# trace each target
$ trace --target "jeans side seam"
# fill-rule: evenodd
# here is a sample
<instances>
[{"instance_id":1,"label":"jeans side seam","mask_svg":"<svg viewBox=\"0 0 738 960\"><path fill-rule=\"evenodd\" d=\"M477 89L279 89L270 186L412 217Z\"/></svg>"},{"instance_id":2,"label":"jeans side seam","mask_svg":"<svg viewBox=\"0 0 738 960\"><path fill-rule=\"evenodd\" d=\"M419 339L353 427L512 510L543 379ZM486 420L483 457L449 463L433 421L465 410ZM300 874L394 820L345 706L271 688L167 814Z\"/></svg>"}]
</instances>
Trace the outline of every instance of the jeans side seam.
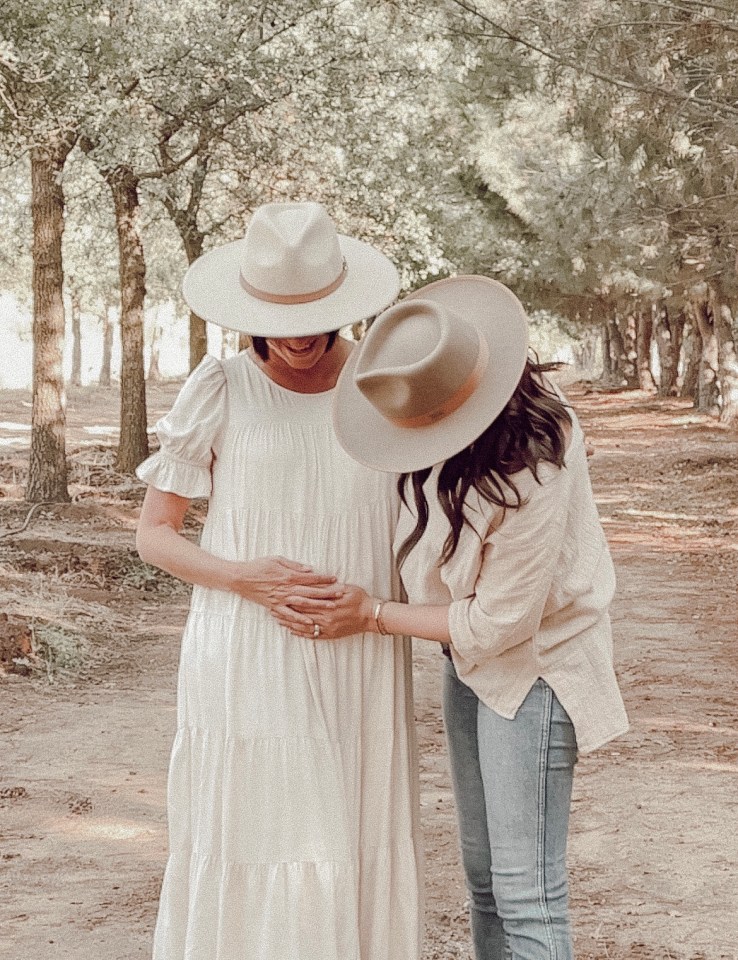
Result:
<instances>
[{"instance_id":1,"label":"jeans side seam","mask_svg":"<svg viewBox=\"0 0 738 960\"><path fill-rule=\"evenodd\" d=\"M553 703L553 692L549 686L544 685L544 705L541 718L541 736L539 748L538 794L537 854L536 873L538 902L544 927L547 935L551 960L557 960L558 954L552 927L552 920L548 909L546 893L545 849L546 845L546 807L548 760L550 743Z\"/></svg>"}]
</instances>

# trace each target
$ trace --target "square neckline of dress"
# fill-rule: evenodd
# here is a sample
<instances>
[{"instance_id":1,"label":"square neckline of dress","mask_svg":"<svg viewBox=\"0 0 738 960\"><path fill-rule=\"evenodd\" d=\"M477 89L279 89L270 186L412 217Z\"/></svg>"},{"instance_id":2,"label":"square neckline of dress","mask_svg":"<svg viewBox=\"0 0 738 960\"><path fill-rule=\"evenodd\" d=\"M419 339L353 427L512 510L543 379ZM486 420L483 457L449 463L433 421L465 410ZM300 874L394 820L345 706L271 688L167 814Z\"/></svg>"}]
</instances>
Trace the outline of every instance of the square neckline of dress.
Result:
<instances>
[{"instance_id":1,"label":"square neckline of dress","mask_svg":"<svg viewBox=\"0 0 738 960\"><path fill-rule=\"evenodd\" d=\"M335 392L336 386L332 387L327 390L314 392L304 392L293 390L278 383L269 376L256 362L250 355L248 350L242 351L249 365L258 372L259 376L263 378L267 383L279 390L291 396L302 398L310 397L323 398L330 396Z\"/></svg>"}]
</instances>

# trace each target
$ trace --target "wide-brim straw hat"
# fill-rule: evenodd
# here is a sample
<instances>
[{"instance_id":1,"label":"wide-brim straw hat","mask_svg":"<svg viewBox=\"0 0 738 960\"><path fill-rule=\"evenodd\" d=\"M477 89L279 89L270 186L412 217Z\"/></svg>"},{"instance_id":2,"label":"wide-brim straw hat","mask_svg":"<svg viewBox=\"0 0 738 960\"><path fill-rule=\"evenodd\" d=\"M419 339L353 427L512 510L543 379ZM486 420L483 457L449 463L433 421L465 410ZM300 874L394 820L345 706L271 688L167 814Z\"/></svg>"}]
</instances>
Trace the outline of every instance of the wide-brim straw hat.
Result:
<instances>
[{"instance_id":1,"label":"wide-brim straw hat","mask_svg":"<svg viewBox=\"0 0 738 960\"><path fill-rule=\"evenodd\" d=\"M377 317L364 340L347 361L337 384L333 414L338 440L351 457L368 466L385 472L408 473L438 464L471 445L500 414L512 396L525 368L528 348L528 325L525 311L516 296L500 282L482 276L460 276L434 282L413 293Z\"/></svg>"},{"instance_id":2,"label":"wide-brim straw hat","mask_svg":"<svg viewBox=\"0 0 738 960\"><path fill-rule=\"evenodd\" d=\"M192 263L183 280L183 295L190 309L202 319L227 328L254 335L274 338L310 336L338 329L375 315L396 299L400 288L398 271L390 259L368 243L338 233L327 211L319 203L270 203L256 209L243 238L211 250Z\"/></svg>"}]
</instances>

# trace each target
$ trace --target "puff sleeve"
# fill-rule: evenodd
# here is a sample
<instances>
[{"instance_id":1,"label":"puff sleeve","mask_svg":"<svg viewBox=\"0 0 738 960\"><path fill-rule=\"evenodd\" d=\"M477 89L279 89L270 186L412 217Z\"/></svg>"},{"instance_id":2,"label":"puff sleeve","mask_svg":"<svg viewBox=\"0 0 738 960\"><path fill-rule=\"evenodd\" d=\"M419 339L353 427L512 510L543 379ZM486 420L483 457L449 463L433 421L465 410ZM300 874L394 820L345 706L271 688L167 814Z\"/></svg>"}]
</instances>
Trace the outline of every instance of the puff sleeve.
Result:
<instances>
[{"instance_id":1,"label":"puff sleeve","mask_svg":"<svg viewBox=\"0 0 738 960\"><path fill-rule=\"evenodd\" d=\"M226 378L221 362L210 356L206 356L185 382L170 412L158 421L155 428L161 448L137 467L136 474L141 481L165 492L171 492L187 498L210 497L212 490L211 468L214 457L214 448L224 420Z\"/></svg>"}]
</instances>

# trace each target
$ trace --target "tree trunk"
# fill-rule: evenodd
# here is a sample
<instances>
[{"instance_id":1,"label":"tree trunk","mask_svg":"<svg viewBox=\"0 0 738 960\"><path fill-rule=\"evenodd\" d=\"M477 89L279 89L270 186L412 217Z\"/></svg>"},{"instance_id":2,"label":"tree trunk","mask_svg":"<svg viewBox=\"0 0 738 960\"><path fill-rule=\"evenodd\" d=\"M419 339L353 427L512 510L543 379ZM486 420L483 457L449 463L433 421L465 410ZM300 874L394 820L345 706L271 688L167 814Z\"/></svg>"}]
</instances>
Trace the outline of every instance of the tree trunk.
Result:
<instances>
[{"instance_id":1,"label":"tree trunk","mask_svg":"<svg viewBox=\"0 0 738 960\"><path fill-rule=\"evenodd\" d=\"M725 424L734 425L738 424L738 354L732 328L732 313L729 302L718 283L713 287L712 296L714 325L718 344L718 375L720 386L721 404L720 421Z\"/></svg>"},{"instance_id":2,"label":"tree trunk","mask_svg":"<svg viewBox=\"0 0 738 960\"><path fill-rule=\"evenodd\" d=\"M160 357L160 347L162 332L162 328L157 319L153 328L150 352L150 358L147 379L152 382L160 382L162 378L161 374L159 361Z\"/></svg>"},{"instance_id":3,"label":"tree trunk","mask_svg":"<svg viewBox=\"0 0 738 960\"><path fill-rule=\"evenodd\" d=\"M693 313L697 322L702 342L702 350L699 374L698 388L695 406L702 412L716 412L719 394L718 367L718 344L708 300L701 299L693 302Z\"/></svg>"},{"instance_id":4,"label":"tree trunk","mask_svg":"<svg viewBox=\"0 0 738 960\"><path fill-rule=\"evenodd\" d=\"M651 346L653 335L653 316L650 307L643 308L639 306L636 312L637 336L637 364L639 385L641 390L651 393L655 393L657 389L651 368Z\"/></svg>"},{"instance_id":5,"label":"tree trunk","mask_svg":"<svg viewBox=\"0 0 738 960\"><path fill-rule=\"evenodd\" d=\"M624 377L623 363L626 349L623 339L618 326L616 317L612 314L608 322L611 364L613 377L619 387L623 385Z\"/></svg>"},{"instance_id":6,"label":"tree trunk","mask_svg":"<svg viewBox=\"0 0 738 960\"><path fill-rule=\"evenodd\" d=\"M198 226L198 215L210 162L210 156L207 148L198 151L189 178L189 195L178 204L176 196L166 191L162 201L177 229L182 240L187 260L190 265L202 254L205 235ZM207 326L204 320L191 312L189 320L189 359L191 372L199 364L207 352ZM166 142L160 142L159 148L164 165L171 163L171 156ZM200 132L206 135L205 143L209 143L212 132L207 121Z\"/></svg>"},{"instance_id":7,"label":"tree trunk","mask_svg":"<svg viewBox=\"0 0 738 960\"><path fill-rule=\"evenodd\" d=\"M113 196L119 247L121 306L120 326L122 350L121 378L120 438L115 468L122 473L133 473L135 469L148 455L144 361L144 324L145 264L139 228L139 206L138 181L130 168L121 166L105 174Z\"/></svg>"},{"instance_id":8,"label":"tree trunk","mask_svg":"<svg viewBox=\"0 0 738 960\"><path fill-rule=\"evenodd\" d=\"M111 308L110 304L105 304L102 318L103 342L101 366L99 378L99 385L107 387L111 386L111 377L113 334L113 325L110 314Z\"/></svg>"},{"instance_id":9,"label":"tree trunk","mask_svg":"<svg viewBox=\"0 0 738 960\"><path fill-rule=\"evenodd\" d=\"M615 316L615 320L619 330L623 346L623 352L620 362L625 386L630 389L635 389L639 387L639 380L637 362L637 323L635 315L630 311L626 313L617 312Z\"/></svg>"},{"instance_id":10,"label":"tree trunk","mask_svg":"<svg viewBox=\"0 0 738 960\"><path fill-rule=\"evenodd\" d=\"M600 330L601 334L602 352L602 361L603 365L602 374L602 378L605 382L611 380L613 373L613 369L610 338L610 331L609 324L606 320L601 322Z\"/></svg>"},{"instance_id":11,"label":"tree trunk","mask_svg":"<svg viewBox=\"0 0 738 960\"><path fill-rule=\"evenodd\" d=\"M683 328L685 321L685 316L683 310L676 313L670 312L665 301L659 301L654 307L656 340L659 358L660 371L658 393L662 396L676 396L680 354Z\"/></svg>"},{"instance_id":12,"label":"tree trunk","mask_svg":"<svg viewBox=\"0 0 738 960\"><path fill-rule=\"evenodd\" d=\"M680 398L693 398L696 404L699 386L699 374L702 351L702 341L697 322L694 316L694 310L689 309L690 320L683 339L683 369L679 392Z\"/></svg>"},{"instance_id":13,"label":"tree trunk","mask_svg":"<svg viewBox=\"0 0 738 960\"><path fill-rule=\"evenodd\" d=\"M71 142L36 145L31 153L33 241L33 385L31 443L28 482L25 495L29 502L69 501L65 444L65 392L63 370L63 349L65 330L63 290L62 238L64 226L64 198L61 182L61 175Z\"/></svg>"},{"instance_id":14,"label":"tree trunk","mask_svg":"<svg viewBox=\"0 0 738 960\"><path fill-rule=\"evenodd\" d=\"M631 335L627 318L619 317L617 313L613 312L608 321L612 379L617 387L634 388L638 386L635 358L635 346L634 339Z\"/></svg>"},{"instance_id":15,"label":"tree trunk","mask_svg":"<svg viewBox=\"0 0 738 960\"><path fill-rule=\"evenodd\" d=\"M580 370L591 378L594 372L597 349L597 336L593 331L588 330L582 334L581 346L579 358Z\"/></svg>"},{"instance_id":16,"label":"tree trunk","mask_svg":"<svg viewBox=\"0 0 738 960\"><path fill-rule=\"evenodd\" d=\"M81 305L79 293L76 288L72 288L70 293L71 309L71 321L73 342L72 357L72 365L70 381L72 385L77 387L81 386L81 372L82 360L81 337Z\"/></svg>"},{"instance_id":17,"label":"tree trunk","mask_svg":"<svg viewBox=\"0 0 738 960\"><path fill-rule=\"evenodd\" d=\"M189 357L190 371L195 369L207 353L207 329L206 322L194 313L190 311L189 320ZM201 255L205 236L191 224L184 227L180 225L180 230L188 263L191 264Z\"/></svg>"}]
</instances>

